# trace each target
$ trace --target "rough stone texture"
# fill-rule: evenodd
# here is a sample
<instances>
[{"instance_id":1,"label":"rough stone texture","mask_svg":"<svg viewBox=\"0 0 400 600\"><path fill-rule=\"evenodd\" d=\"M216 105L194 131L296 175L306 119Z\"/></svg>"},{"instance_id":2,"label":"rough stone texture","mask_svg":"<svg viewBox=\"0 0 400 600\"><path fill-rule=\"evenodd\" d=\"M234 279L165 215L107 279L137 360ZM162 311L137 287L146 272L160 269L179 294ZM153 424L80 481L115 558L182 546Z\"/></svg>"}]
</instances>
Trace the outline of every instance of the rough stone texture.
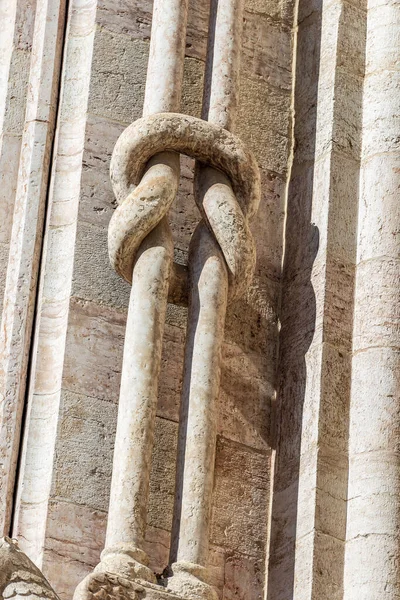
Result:
<instances>
[{"instance_id":1,"label":"rough stone texture","mask_svg":"<svg viewBox=\"0 0 400 600\"><path fill-rule=\"evenodd\" d=\"M2 2L0 6L0 106L0 182L0 207L1 212L0 229L0 237L4 250L1 257L1 264L0 269L6 271L9 253L8 254L12 225L12 218L17 184L19 159L24 121L24 116L27 98L27 91L34 25L35 5L24 0L12 0L6 2ZM0 306L2 308L5 284L5 277L0 279Z\"/></svg>"},{"instance_id":2,"label":"rough stone texture","mask_svg":"<svg viewBox=\"0 0 400 600\"><path fill-rule=\"evenodd\" d=\"M369 0L341 0L304 0L294 7L292 0L245 0L237 134L254 153L261 171L262 197L257 218L251 227L258 248L255 276L242 297L228 306L222 354L220 391L210 432L218 436L213 485L211 532L206 576L221 600L397 600L399 596L399 427L398 416L399 310L398 93L399 5L393 0ZM151 0L98 0L96 16L94 0L73 0L63 68L64 72L46 231L31 368L20 483L16 497L14 531L63 599L70 599L76 586L98 565L105 543L124 339L130 287L114 273L107 256L107 229L116 205L109 177L110 155L121 132L142 114L153 4ZM31 342L28 323L35 301L36 274L42 239L39 213L23 212L31 200L43 199L48 188L45 165L50 156L50 112L58 108L54 99L37 92L51 89L59 75L45 35L57 18L58 0L0 0L0 302L3 312L2 335L17 359L2 366L14 377L22 399L27 349ZM162 579L175 556L173 523L175 475L187 308L169 305L163 341L144 549L152 572ZM209 0L190 0L181 112L200 118L206 58ZM193 198L194 160L181 156L178 198L169 209L175 262L186 266L190 239L201 217ZM166 596L159 588L134 587L98 573L84 594L103 599L115 587L126 598ZM184 589L192 574L202 578L205 571L184 561L174 568L177 583ZM6 467L9 502L0 505L10 512L14 469ZM28 595L25 580L22 591L14 587L3 595ZM8 264L10 292L2 305ZM16 305L29 310L20 322ZM283 246L285 251L284 274L281 278ZM63 35L54 40L61 49Z\"/></svg>"},{"instance_id":3,"label":"rough stone texture","mask_svg":"<svg viewBox=\"0 0 400 600\"><path fill-rule=\"evenodd\" d=\"M41 572L19 548L15 540L8 538L2 538L0 541L0 593L3 598L19 598L23 597L36 598L39 600L58 600L57 596Z\"/></svg>"},{"instance_id":4,"label":"rough stone texture","mask_svg":"<svg viewBox=\"0 0 400 600\"><path fill-rule=\"evenodd\" d=\"M268 472L270 457L270 405L274 397L274 375L276 362L277 312L284 212L285 181L288 150L291 64L291 28L271 20L262 6L260 36L278 35L282 52L277 53L283 80L280 84L276 75L276 55L266 53L263 44L251 39L251 27L245 24L246 46L250 58L243 57L240 109L237 133L255 152L262 169L262 199L257 219L252 228L258 245L256 276L244 299L238 301L228 310L217 424L219 433L226 438L263 451L262 467ZM129 289L113 272L107 261L106 251L108 222L113 212L114 200L108 176L111 152L120 133L131 121L140 116L144 93L144 76L140 81L137 75L145 72L147 57L146 29L133 32L126 23L126 15L113 4L113 8L102 5L98 14L101 24L96 33L82 187L73 287L73 294L79 299L80 320L90 318L85 327L87 334L81 337L77 330L67 347L64 377L66 388L73 384L76 392L82 384L89 396L117 401L124 329L124 310L128 303ZM223 549L212 541L209 571L220 594L232 599L247 598L246 582L252 580L254 599L261 597L264 579L265 544L257 546L254 556L249 557L239 549L231 549L228 538ZM177 421L182 368L185 310L168 311L165 343L165 366L161 373L158 413ZM189 159L181 159L181 181L177 202L173 205L170 215L175 247L185 262L190 236L199 218L192 194L192 166ZM200 108L204 51L187 47L182 111L199 117ZM105 365L99 370L97 344L106 342L117 338L119 350L112 362L111 379ZM166 530L162 542L144 548L151 558L159 556L159 573L167 565L169 540ZM65 595L82 577L82 563L70 563L71 583L61 591ZM115 85L101 64L105 55L112 63L112 72L119 73L120 83ZM156 514L169 513L168 503L172 497L159 493ZM113 325L98 338L96 331L114 322L114 314L120 321L117 337ZM269 493L266 489L262 507L263 515L267 515ZM57 572L51 565L56 555L47 554L44 563ZM76 357L83 351L93 357L77 362ZM159 437L156 433L156 453L162 454ZM109 490L109 481L104 479L104 489ZM71 314L70 329L72 334L74 319ZM99 316L89 317L93 308ZM110 21L104 20L108 9ZM241 500L232 498L233 506ZM255 101L261 113L254 110ZM113 341L108 352L114 352ZM229 574L236 573L234 582ZM254 516L253 523L258 523L258 517Z\"/></svg>"}]
</instances>

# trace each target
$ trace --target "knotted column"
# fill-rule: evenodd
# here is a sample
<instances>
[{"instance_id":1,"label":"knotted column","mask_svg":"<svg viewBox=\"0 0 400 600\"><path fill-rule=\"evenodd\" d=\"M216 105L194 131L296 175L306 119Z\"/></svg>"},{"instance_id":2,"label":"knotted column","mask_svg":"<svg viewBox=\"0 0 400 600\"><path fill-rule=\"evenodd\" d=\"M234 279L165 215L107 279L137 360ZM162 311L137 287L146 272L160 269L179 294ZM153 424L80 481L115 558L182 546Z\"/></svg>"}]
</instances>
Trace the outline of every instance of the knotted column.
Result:
<instances>
[{"instance_id":1,"label":"knotted column","mask_svg":"<svg viewBox=\"0 0 400 600\"><path fill-rule=\"evenodd\" d=\"M227 301L241 294L248 285L254 268L255 252L248 221L256 212L260 198L260 176L255 159L239 139L227 130L232 124L236 102L236 87L242 23L242 0L220 0L214 3L215 35L221 38L218 43L210 42L204 116L209 116L209 121L174 113L162 112L179 103L187 6L181 0L157 0L155 5L144 115L123 132L114 149L111 164L111 181L119 205L110 222L108 239L110 260L116 271L132 285L125 341L106 544L98 568L77 587L74 599L87 598L101 590L101 595L112 596L111 575L123 578L125 588L118 591L133 599L138 592L148 598L159 598L162 590L146 565L147 558L143 551L162 341L167 301L185 304L189 292L188 325L183 389L180 457L183 465L182 504L178 557L168 584L168 598L184 598L192 600L215 600L215 592L207 582L208 534L215 452L215 405L219 389L220 358ZM190 244L188 270L173 264L173 245L166 216L177 192L179 180L179 156L178 152L198 159L195 178L195 199L203 217Z\"/></svg>"}]
</instances>

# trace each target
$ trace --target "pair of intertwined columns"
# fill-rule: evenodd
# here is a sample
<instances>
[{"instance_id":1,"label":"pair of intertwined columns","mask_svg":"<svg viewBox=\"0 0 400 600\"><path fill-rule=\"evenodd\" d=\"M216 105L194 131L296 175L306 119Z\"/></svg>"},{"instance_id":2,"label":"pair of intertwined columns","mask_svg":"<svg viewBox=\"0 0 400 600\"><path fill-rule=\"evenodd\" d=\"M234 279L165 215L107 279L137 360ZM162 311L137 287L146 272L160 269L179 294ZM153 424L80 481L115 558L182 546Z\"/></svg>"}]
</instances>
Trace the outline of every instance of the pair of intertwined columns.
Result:
<instances>
[{"instance_id":1,"label":"pair of intertwined columns","mask_svg":"<svg viewBox=\"0 0 400 600\"><path fill-rule=\"evenodd\" d=\"M203 115L203 120L179 114L184 56L187 13L187 0L155 0L150 52L143 117L127 128L119 138L112 156L111 178L118 205L109 225L109 256L114 269L132 285L126 331L106 543L100 565L77 589L75 598L84 598L98 593L112 595L115 577L121 577L120 592L132 597L160 597L163 592L147 564L147 557L143 551L162 344L167 303L188 304L188 320L181 409L178 480L180 499L179 534L177 558L167 585L168 597L215 600L216 594L207 581L208 540L216 440L216 405L219 389L220 359L227 302L243 293L249 283L255 264L255 248L247 222L256 212L260 196L260 177L256 161L240 140L231 133L237 102L237 85L243 14L243 0L219 0L212 3ZM177 193L179 181L179 152L197 159L193 194L202 218L192 237L187 268L173 263L173 238L166 218Z\"/></svg>"}]
</instances>

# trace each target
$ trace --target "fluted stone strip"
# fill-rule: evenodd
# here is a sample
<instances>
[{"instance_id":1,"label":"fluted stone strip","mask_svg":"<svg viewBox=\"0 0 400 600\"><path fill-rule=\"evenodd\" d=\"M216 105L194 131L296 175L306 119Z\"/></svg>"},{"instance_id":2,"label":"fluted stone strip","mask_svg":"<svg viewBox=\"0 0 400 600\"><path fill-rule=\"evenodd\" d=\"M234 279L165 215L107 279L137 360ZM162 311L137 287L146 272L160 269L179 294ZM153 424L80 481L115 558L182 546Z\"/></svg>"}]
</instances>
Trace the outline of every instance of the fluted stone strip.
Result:
<instances>
[{"instance_id":1,"label":"fluted stone strip","mask_svg":"<svg viewBox=\"0 0 400 600\"><path fill-rule=\"evenodd\" d=\"M28 3L24 0L3 0L0 4L3 12L0 18L1 27L0 40L1 45L0 56L1 89L0 94L0 274L0 310L2 310L13 220L13 215L19 172L19 165L23 131L24 127L30 66L32 55L35 18L37 0Z\"/></svg>"},{"instance_id":2,"label":"fluted stone strip","mask_svg":"<svg viewBox=\"0 0 400 600\"><path fill-rule=\"evenodd\" d=\"M8 88L8 83L11 59L13 47L13 42L17 4L17 0L1 0L0 3L0 155L3 136L3 128Z\"/></svg>"},{"instance_id":3,"label":"fluted stone strip","mask_svg":"<svg viewBox=\"0 0 400 600\"><path fill-rule=\"evenodd\" d=\"M366 14L361 2L356 8L352 2L334 0L315 4L316 9L310 13L308 4L299 3L299 28L297 41L295 106L295 147L288 198L282 297L278 402L278 434L272 503L270 553L267 600L342 600L346 521L348 425L351 375L352 309L356 252L357 207L362 114L362 84L364 61Z\"/></svg>"},{"instance_id":4,"label":"fluted stone strip","mask_svg":"<svg viewBox=\"0 0 400 600\"><path fill-rule=\"evenodd\" d=\"M366 71L364 90L363 138L358 233L358 253L352 373L351 416L350 420L348 517L345 570L345 600L394 600L399 598L400 565L398 560L400 543L400 456L399 452L400 436L400 220L399 188L400 182L399 107L400 71L400 5L394 1L370 0L368 4Z\"/></svg>"},{"instance_id":5,"label":"fluted stone strip","mask_svg":"<svg viewBox=\"0 0 400 600\"><path fill-rule=\"evenodd\" d=\"M23 448L21 475L19 483L14 535L22 539L21 546L37 564L41 564L44 543L48 502L52 477L64 354L74 255L77 214L79 201L87 106L93 46L96 0L73 0L70 6L67 28L59 114L57 125L53 170L51 175L49 216L47 224L39 298L38 315L32 371L32 386L29 393L26 429Z\"/></svg>"},{"instance_id":6,"label":"fluted stone strip","mask_svg":"<svg viewBox=\"0 0 400 600\"><path fill-rule=\"evenodd\" d=\"M18 173L18 177L3 307L0 337L0 458L1 463L0 484L0 502L1 526L5 532L10 526L11 499L14 492L14 480L20 442L21 419L24 402L35 298L37 286L47 188L56 112L64 23L64 0L42 0L37 3L25 119Z\"/></svg>"}]
</instances>

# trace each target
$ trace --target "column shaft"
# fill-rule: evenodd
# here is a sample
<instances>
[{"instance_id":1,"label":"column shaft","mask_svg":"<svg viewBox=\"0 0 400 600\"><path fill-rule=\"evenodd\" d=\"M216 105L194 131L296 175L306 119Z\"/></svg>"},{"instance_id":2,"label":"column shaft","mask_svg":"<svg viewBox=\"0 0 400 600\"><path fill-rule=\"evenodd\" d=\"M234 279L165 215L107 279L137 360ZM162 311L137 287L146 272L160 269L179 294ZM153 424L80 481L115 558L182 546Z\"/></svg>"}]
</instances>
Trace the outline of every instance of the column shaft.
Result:
<instances>
[{"instance_id":1,"label":"column shaft","mask_svg":"<svg viewBox=\"0 0 400 600\"><path fill-rule=\"evenodd\" d=\"M400 100L400 5L394 1L370 0L368 8L366 71L364 87L364 102L360 200L358 220L358 256L355 301L349 453L350 453L347 534L345 569L345 600L392 600L400 598L400 501L400 232L400 207L399 198L400 176L399 114Z\"/></svg>"},{"instance_id":2,"label":"column shaft","mask_svg":"<svg viewBox=\"0 0 400 600\"><path fill-rule=\"evenodd\" d=\"M158 383L169 282L173 259L173 241L167 220L165 217L143 243L134 267L125 340L115 448L109 514L107 527L106 548L127 542L142 550L146 524L150 472L158 391ZM147 115L158 112L179 112L183 74L187 16L187 0L156 0L154 4L149 60L143 114ZM178 188L180 172L178 154L166 152L155 156L149 163L149 169L142 180L145 187L154 172L154 195L162 194L164 188L172 189L175 196Z\"/></svg>"},{"instance_id":3,"label":"column shaft","mask_svg":"<svg viewBox=\"0 0 400 600\"><path fill-rule=\"evenodd\" d=\"M204 567L208 560L209 531L215 460L217 403L219 391L220 363L227 302L228 276L225 260L217 242L207 231L205 225L201 222L191 241L189 265L190 275L189 307L180 431L180 466L184 462L181 487L179 540L177 557L178 563L186 561ZM236 115L244 4L242 0L214 0L211 5L210 23L202 117L227 129L233 129ZM215 169L198 166L197 178L202 204L217 205L228 201L233 192L229 180Z\"/></svg>"}]
</instances>

